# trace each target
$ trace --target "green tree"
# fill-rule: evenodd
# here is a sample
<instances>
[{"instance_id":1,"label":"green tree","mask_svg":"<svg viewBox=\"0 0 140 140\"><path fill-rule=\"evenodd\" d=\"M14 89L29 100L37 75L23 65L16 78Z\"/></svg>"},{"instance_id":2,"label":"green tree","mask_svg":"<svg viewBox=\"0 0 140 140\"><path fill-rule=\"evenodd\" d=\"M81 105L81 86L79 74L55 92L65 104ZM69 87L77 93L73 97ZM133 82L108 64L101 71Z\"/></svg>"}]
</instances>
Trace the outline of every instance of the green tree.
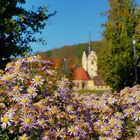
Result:
<instances>
[{"instance_id":1,"label":"green tree","mask_svg":"<svg viewBox=\"0 0 140 140\"><path fill-rule=\"evenodd\" d=\"M103 39L104 45L106 46L103 52L103 53L100 54L99 59L99 65L100 73L108 85L110 85L113 89L118 90L122 89L126 86L131 86L136 83L135 82L134 64L133 49L132 39L136 32L136 28L138 25L137 14L139 13L137 9L136 11L136 6L134 0L109 0L110 9L106 12L107 17L108 19L106 23L104 24ZM139 63L140 55L137 53L137 64ZM139 45L136 46L138 52L139 48L140 49Z\"/></svg>"},{"instance_id":2,"label":"green tree","mask_svg":"<svg viewBox=\"0 0 140 140\"><path fill-rule=\"evenodd\" d=\"M140 46L140 8L139 6L136 12L136 19L135 19L137 22L135 30L135 34L137 46ZM140 50L138 50L137 53L138 54L140 55Z\"/></svg>"},{"instance_id":3,"label":"green tree","mask_svg":"<svg viewBox=\"0 0 140 140\"><path fill-rule=\"evenodd\" d=\"M46 22L49 18L55 14L55 12L51 14L48 14L48 11L46 7L38 7L37 10L26 10L23 6L26 2L26 0L0 0L0 47L0 68L4 68L7 62L12 61L10 60L14 57L18 57L26 54L26 53L31 51L31 49L29 43L30 42L35 42L39 41L43 43L45 43L44 42L43 38L37 38L35 37L35 33L41 33L41 30L45 28Z\"/></svg>"}]
</instances>

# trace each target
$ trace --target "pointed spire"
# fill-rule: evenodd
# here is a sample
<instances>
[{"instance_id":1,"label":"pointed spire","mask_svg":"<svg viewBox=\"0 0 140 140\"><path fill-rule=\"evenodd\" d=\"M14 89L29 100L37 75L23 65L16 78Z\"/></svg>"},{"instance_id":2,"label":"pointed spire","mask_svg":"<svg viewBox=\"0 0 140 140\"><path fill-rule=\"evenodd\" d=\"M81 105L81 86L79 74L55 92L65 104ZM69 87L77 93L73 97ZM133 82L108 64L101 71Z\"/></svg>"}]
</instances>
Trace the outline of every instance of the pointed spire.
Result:
<instances>
[{"instance_id":1,"label":"pointed spire","mask_svg":"<svg viewBox=\"0 0 140 140\"><path fill-rule=\"evenodd\" d=\"M88 50L88 54L90 54L91 50L91 31L89 29L89 37Z\"/></svg>"},{"instance_id":2,"label":"pointed spire","mask_svg":"<svg viewBox=\"0 0 140 140\"><path fill-rule=\"evenodd\" d=\"M83 55L83 57L86 57L86 54L84 50Z\"/></svg>"}]
</instances>

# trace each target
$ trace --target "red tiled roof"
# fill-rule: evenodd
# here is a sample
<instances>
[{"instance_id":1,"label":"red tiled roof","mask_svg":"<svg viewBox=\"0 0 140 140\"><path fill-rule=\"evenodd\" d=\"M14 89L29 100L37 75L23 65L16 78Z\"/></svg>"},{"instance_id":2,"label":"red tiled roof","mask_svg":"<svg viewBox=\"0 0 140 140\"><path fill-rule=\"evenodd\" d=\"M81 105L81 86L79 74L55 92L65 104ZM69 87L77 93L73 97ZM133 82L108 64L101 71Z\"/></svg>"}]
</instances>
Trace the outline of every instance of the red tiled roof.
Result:
<instances>
[{"instance_id":1,"label":"red tiled roof","mask_svg":"<svg viewBox=\"0 0 140 140\"><path fill-rule=\"evenodd\" d=\"M73 74L73 79L76 80L89 80L89 77L87 73L84 69L85 68L80 67L78 68L76 68Z\"/></svg>"}]
</instances>

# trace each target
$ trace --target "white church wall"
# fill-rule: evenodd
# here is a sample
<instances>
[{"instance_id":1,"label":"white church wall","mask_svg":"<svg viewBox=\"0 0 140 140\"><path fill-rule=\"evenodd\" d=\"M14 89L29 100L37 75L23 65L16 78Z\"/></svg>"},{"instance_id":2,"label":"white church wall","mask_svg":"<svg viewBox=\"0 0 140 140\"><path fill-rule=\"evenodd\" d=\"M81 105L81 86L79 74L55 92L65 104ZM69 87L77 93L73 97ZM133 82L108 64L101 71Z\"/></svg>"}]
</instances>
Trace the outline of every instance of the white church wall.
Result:
<instances>
[{"instance_id":1,"label":"white church wall","mask_svg":"<svg viewBox=\"0 0 140 140\"><path fill-rule=\"evenodd\" d=\"M95 76L97 76L97 57L95 52L91 51L89 55L87 57L86 54L87 53L83 52L82 61L82 65L85 71L87 71L91 79L92 78Z\"/></svg>"},{"instance_id":2,"label":"white church wall","mask_svg":"<svg viewBox=\"0 0 140 140\"><path fill-rule=\"evenodd\" d=\"M92 59L88 59L88 66L87 71L90 76L90 78L94 78L92 77L97 76L97 62Z\"/></svg>"}]
</instances>

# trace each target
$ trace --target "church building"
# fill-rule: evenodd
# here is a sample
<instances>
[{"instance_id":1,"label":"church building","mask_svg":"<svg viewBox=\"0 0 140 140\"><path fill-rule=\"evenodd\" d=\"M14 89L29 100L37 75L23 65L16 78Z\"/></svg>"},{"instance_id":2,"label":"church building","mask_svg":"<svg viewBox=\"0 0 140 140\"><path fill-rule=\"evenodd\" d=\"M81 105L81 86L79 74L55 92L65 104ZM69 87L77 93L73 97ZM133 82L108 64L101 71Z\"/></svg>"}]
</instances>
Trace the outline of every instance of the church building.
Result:
<instances>
[{"instance_id":1,"label":"church building","mask_svg":"<svg viewBox=\"0 0 140 140\"><path fill-rule=\"evenodd\" d=\"M97 57L96 52L94 52L91 48L91 44L89 40L89 43L87 55L85 51L83 52L82 61L82 66L84 69L89 75L91 79L96 76L97 76Z\"/></svg>"},{"instance_id":2,"label":"church building","mask_svg":"<svg viewBox=\"0 0 140 140\"><path fill-rule=\"evenodd\" d=\"M74 85L74 89L79 90L85 89L88 90L108 90L111 88L105 85L105 84L98 74L97 60L97 56L95 51L93 51L91 46L90 33L89 35L89 41L87 49L87 51L84 51L82 57L82 67L80 67L76 68L73 74L74 80L73 80L75 87Z\"/></svg>"}]
</instances>

